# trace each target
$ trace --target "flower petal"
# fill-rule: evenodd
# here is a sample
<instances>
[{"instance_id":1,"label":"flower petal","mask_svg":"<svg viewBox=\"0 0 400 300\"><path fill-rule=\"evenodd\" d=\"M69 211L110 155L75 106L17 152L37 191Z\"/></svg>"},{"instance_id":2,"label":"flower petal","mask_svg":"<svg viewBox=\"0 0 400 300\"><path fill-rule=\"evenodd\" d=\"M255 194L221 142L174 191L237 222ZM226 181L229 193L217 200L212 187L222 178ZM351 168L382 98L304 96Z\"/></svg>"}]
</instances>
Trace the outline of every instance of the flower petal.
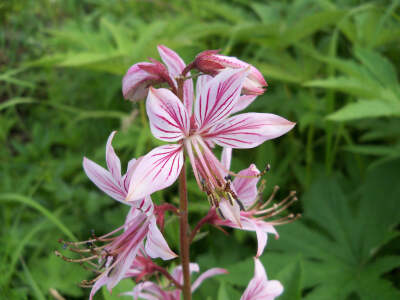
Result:
<instances>
[{"instance_id":1,"label":"flower petal","mask_svg":"<svg viewBox=\"0 0 400 300\"><path fill-rule=\"evenodd\" d=\"M198 78L196 84L196 94L199 94L206 86L209 81L213 79L213 77L209 75L205 74L198 76Z\"/></svg>"},{"instance_id":2,"label":"flower petal","mask_svg":"<svg viewBox=\"0 0 400 300\"><path fill-rule=\"evenodd\" d=\"M231 114L233 114L242 110L243 110L249 106L257 97L257 95L242 95L236 103L231 112Z\"/></svg>"},{"instance_id":3,"label":"flower petal","mask_svg":"<svg viewBox=\"0 0 400 300\"><path fill-rule=\"evenodd\" d=\"M221 161L222 165L227 169L225 170L230 170L231 161L232 155L232 148L230 148L224 147L222 153L221 157Z\"/></svg>"},{"instance_id":4,"label":"flower petal","mask_svg":"<svg viewBox=\"0 0 400 300\"><path fill-rule=\"evenodd\" d=\"M172 272L171 274L174 279L178 282L182 284L183 284L183 275L182 266L180 265L176 267L175 267ZM190 263L189 266L189 271L190 275L194 272L198 273L200 269L198 264L196 263Z\"/></svg>"},{"instance_id":5,"label":"flower petal","mask_svg":"<svg viewBox=\"0 0 400 300\"><path fill-rule=\"evenodd\" d=\"M113 137L115 136L116 132L117 131L113 131L110 135L107 141L106 148L106 161L108 169L111 174L114 178L116 182L121 183L121 164L119 159L115 152L113 147L112 144Z\"/></svg>"},{"instance_id":6,"label":"flower petal","mask_svg":"<svg viewBox=\"0 0 400 300\"><path fill-rule=\"evenodd\" d=\"M167 67L171 77L175 81L176 77L180 76L186 65L179 55L175 52L164 45L160 45L157 47L161 58ZM192 110L193 98L193 79L187 79L184 83L183 89L184 93L183 95L184 99L184 104L190 116ZM190 71L185 75L190 77Z\"/></svg>"},{"instance_id":7,"label":"flower petal","mask_svg":"<svg viewBox=\"0 0 400 300\"><path fill-rule=\"evenodd\" d=\"M255 258L255 274L249 283L245 291L240 300L273 300L283 292L283 288L279 281L274 280L268 281L265 270L262 264L259 259Z\"/></svg>"},{"instance_id":8,"label":"flower petal","mask_svg":"<svg viewBox=\"0 0 400 300\"><path fill-rule=\"evenodd\" d=\"M115 200L123 202L126 196L126 192L122 189L111 174L111 173L106 170L89 159L85 157L83 159L83 167L86 174L93 183L100 189L108 195L115 199Z\"/></svg>"},{"instance_id":9,"label":"flower petal","mask_svg":"<svg viewBox=\"0 0 400 300\"><path fill-rule=\"evenodd\" d=\"M296 124L276 115L264 113L244 113L232 117L222 121L215 125L208 133L202 136L206 139L210 139L222 147L243 148L253 148L268 140L276 138L290 131Z\"/></svg>"},{"instance_id":10,"label":"flower petal","mask_svg":"<svg viewBox=\"0 0 400 300\"><path fill-rule=\"evenodd\" d=\"M212 268L203 273L196 279L191 288L192 293L198 288L205 279L218 275L223 274L227 274L228 272L227 270L220 268Z\"/></svg>"},{"instance_id":11,"label":"flower petal","mask_svg":"<svg viewBox=\"0 0 400 300\"><path fill-rule=\"evenodd\" d=\"M161 140L171 142L180 140L189 133L190 121L187 111L181 101L169 90L164 88L156 89L150 87L146 105L147 112L150 122L151 131L155 137Z\"/></svg>"},{"instance_id":12,"label":"flower petal","mask_svg":"<svg viewBox=\"0 0 400 300\"><path fill-rule=\"evenodd\" d=\"M135 64L129 68L123 79L122 84L122 90L124 98L134 101L140 100L145 98L147 94L148 90L148 86L156 83L164 81L162 77L156 74L152 74L144 70L139 66L151 67L155 64L144 62Z\"/></svg>"},{"instance_id":13,"label":"flower petal","mask_svg":"<svg viewBox=\"0 0 400 300\"><path fill-rule=\"evenodd\" d=\"M232 70L227 70L220 73L207 83L200 91L197 91L195 107L195 117L200 129L206 129L213 125L217 122L225 118L230 114L240 95L244 79L248 72L248 69L236 69Z\"/></svg>"},{"instance_id":14,"label":"flower petal","mask_svg":"<svg viewBox=\"0 0 400 300\"><path fill-rule=\"evenodd\" d=\"M246 169L240 171L233 181L233 186L236 193L239 199L243 204L246 209L252 205L256 201L258 193L257 184L260 178L256 176L260 173L260 172L254 164L252 164Z\"/></svg>"},{"instance_id":15,"label":"flower petal","mask_svg":"<svg viewBox=\"0 0 400 300\"><path fill-rule=\"evenodd\" d=\"M147 236L147 240L145 248L146 253L151 257L154 258L160 257L164 260L168 260L177 257L177 256L169 247L165 239L158 228L156 224L156 220L154 216L150 222L149 228L149 232Z\"/></svg>"},{"instance_id":16,"label":"flower petal","mask_svg":"<svg viewBox=\"0 0 400 300\"><path fill-rule=\"evenodd\" d=\"M136 167L139 160L133 159L131 159L128 163L128 165L127 170L125 174L122 178L121 183L124 188L127 193L129 189L129 184L131 180L132 176L133 173Z\"/></svg>"},{"instance_id":17,"label":"flower petal","mask_svg":"<svg viewBox=\"0 0 400 300\"><path fill-rule=\"evenodd\" d=\"M220 203L219 204L219 208L222 213L223 217L227 220L231 221L233 225L238 227L236 228L242 228L241 220L240 215L240 206L235 202L234 201L232 206L226 199L221 199Z\"/></svg>"},{"instance_id":18,"label":"flower petal","mask_svg":"<svg viewBox=\"0 0 400 300\"><path fill-rule=\"evenodd\" d=\"M129 191L125 201L137 201L144 197L173 184L179 175L184 162L182 145L176 144L166 145L155 148L141 159L132 177L132 179L129 185Z\"/></svg>"}]
</instances>

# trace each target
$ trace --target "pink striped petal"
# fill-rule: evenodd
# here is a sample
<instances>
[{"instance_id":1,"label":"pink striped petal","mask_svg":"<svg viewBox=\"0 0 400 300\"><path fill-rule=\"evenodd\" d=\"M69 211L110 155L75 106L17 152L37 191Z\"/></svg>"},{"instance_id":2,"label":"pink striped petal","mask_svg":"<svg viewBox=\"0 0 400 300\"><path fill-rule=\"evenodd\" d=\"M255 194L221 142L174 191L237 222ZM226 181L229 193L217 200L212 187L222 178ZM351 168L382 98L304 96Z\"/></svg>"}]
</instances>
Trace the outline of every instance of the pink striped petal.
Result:
<instances>
[{"instance_id":1,"label":"pink striped petal","mask_svg":"<svg viewBox=\"0 0 400 300\"><path fill-rule=\"evenodd\" d=\"M164 45L160 45L157 47L161 58L167 67L171 78L175 81L176 77L180 76L186 65L179 55L175 52ZM187 79L184 83L183 91L184 91L183 98L184 105L188 111L189 115L191 115L193 100L193 79ZM189 72L184 76L190 76L190 72Z\"/></svg>"},{"instance_id":2,"label":"pink striped petal","mask_svg":"<svg viewBox=\"0 0 400 300\"><path fill-rule=\"evenodd\" d=\"M121 183L126 192L128 192L129 188L129 184L131 180L132 176L133 173L136 167L139 160L133 159L131 159L128 163L127 170L123 177L122 178Z\"/></svg>"},{"instance_id":3,"label":"pink striped petal","mask_svg":"<svg viewBox=\"0 0 400 300\"><path fill-rule=\"evenodd\" d=\"M166 241L156 224L156 219L153 217L150 222L149 229L149 233L147 237L147 240L145 248L146 253L151 257L154 258L160 257L164 260L169 260L174 258L178 256L169 248L169 247Z\"/></svg>"},{"instance_id":4,"label":"pink striped petal","mask_svg":"<svg viewBox=\"0 0 400 300\"><path fill-rule=\"evenodd\" d=\"M264 268L261 262L256 257L255 262L255 275L249 283L245 291L240 300L273 300L280 295L283 291L283 287L280 282L276 280L268 281L266 273Z\"/></svg>"},{"instance_id":5,"label":"pink striped petal","mask_svg":"<svg viewBox=\"0 0 400 300\"><path fill-rule=\"evenodd\" d=\"M222 153L221 158L221 162L223 166L226 170L230 170L231 161L232 155L232 148L228 148L224 147Z\"/></svg>"},{"instance_id":6,"label":"pink striped petal","mask_svg":"<svg viewBox=\"0 0 400 300\"><path fill-rule=\"evenodd\" d=\"M276 115L264 113L243 113L222 121L210 129L208 133L203 135L204 138L209 138L217 144L223 147L242 148L253 148L268 140L276 138L290 131L296 124Z\"/></svg>"},{"instance_id":7,"label":"pink striped petal","mask_svg":"<svg viewBox=\"0 0 400 300\"><path fill-rule=\"evenodd\" d=\"M191 288L192 293L198 288L205 279L218 275L223 274L227 274L228 272L227 270L220 268L212 268L203 273L196 279Z\"/></svg>"},{"instance_id":8,"label":"pink striped petal","mask_svg":"<svg viewBox=\"0 0 400 300\"><path fill-rule=\"evenodd\" d=\"M141 68L141 66L146 67L153 67L154 65L153 63L144 62L135 64L129 68L127 72L123 78L122 85L122 90L124 98L129 100L134 101L140 100L145 98L147 94L149 85L154 85L152 84L163 82L164 80L160 74L152 74L148 72Z\"/></svg>"},{"instance_id":9,"label":"pink striped petal","mask_svg":"<svg viewBox=\"0 0 400 300\"><path fill-rule=\"evenodd\" d=\"M257 95L242 95L236 103L236 104L233 108L231 114L241 111L248 107L257 97Z\"/></svg>"},{"instance_id":10,"label":"pink striped petal","mask_svg":"<svg viewBox=\"0 0 400 300\"><path fill-rule=\"evenodd\" d=\"M141 282L137 284L134 288L132 292L128 292L120 294L122 295L127 296L132 296L134 300L138 300L139 298L149 300L153 300L168 299L168 293L162 290L162 288L153 282L147 281L145 282Z\"/></svg>"},{"instance_id":11,"label":"pink striped petal","mask_svg":"<svg viewBox=\"0 0 400 300\"><path fill-rule=\"evenodd\" d=\"M171 142L180 140L189 133L190 123L189 115L181 101L169 90L164 88L156 89L150 87L146 103L147 112L150 122L151 131L155 137L161 140Z\"/></svg>"},{"instance_id":12,"label":"pink striped petal","mask_svg":"<svg viewBox=\"0 0 400 300\"><path fill-rule=\"evenodd\" d=\"M176 267L175 267L172 272L171 274L174 279L178 282L182 284L183 284L183 275L182 266L180 265ZM189 266L189 271L190 275L194 272L198 273L200 269L198 264L196 263L190 263Z\"/></svg>"},{"instance_id":13,"label":"pink striped petal","mask_svg":"<svg viewBox=\"0 0 400 300\"><path fill-rule=\"evenodd\" d=\"M112 143L113 138L117 131L113 131L110 135L107 141L106 148L106 161L109 172L111 173L114 178L116 182L121 183L121 165L120 161L113 148Z\"/></svg>"},{"instance_id":14,"label":"pink striped petal","mask_svg":"<svg viewBox=\"0 0 400 300\"><path fill-rule=\"evenodd\" d=\"M223 71L211 80L199 91L197 91L197 96L195 106L195 117L200 129L207 129L219 121L225 118L230 114L238 99L240 94L244 79L248 72L249 71L246 69L235 70L229 70Z\"/></svg>"},{"instance_id":15,"label":"pink striped petal","mask_svg":"<svg viewBox=\"0 0 400 300\"><path fill-rule=\"evenodd\" d=\"M222 199L219 204L219 208L223 215L223 218L230 221L237 228L242 228L240 213L240 209L239 205L235 202L234 201L232 206L226 199Z\"/></svg>"},{"instance_id":16,"label":"pink striped petal","mask_svg":"<svg viewBox=\"0 0 400 300\"><path fill-rule=\"evenodd\" d=\"M257 198L258 192L257 188L257 184L259 180L259 177L256 177L260 172L254 164L250 164L249 168L243 170L238 173L239 176L236 176L233 182L233 186L237 196L243 204L246 209L253 205Z\"/></svg>"},{"instance_id":17,"label":"pink striped petal","mask_svg":"<svg viewBox=\"0 0 400 300\"><path fill-rule=\"evenodd\" d=\"M83 159L83 167L86 174L93 183L100 189L108 195L117 200L122 202L126 198L126 194L125 190L120 187L119 184L110 173L102 167L85 157Z\"/></svg>"},{"instance_id":18,"label":"pink striped petal","mask_svg":"<svg viewBox=\"0 0 400 300\"><path fill-rule=\"evenodd\" d=\"M256 233L257 238L258 246L256 257L260 257L263 252L266 246L268 237L267 233L262 230L258 227L255 219L244 217L242 216L241 218L243 229L249 231L255 231Z\"/></svg>"},{"instance_id":19,"label":"pink striped petal","mask_svg":"<svg viewBox=\"0 0 400 300\"><path fill-rule=\"evenodd\" d=\"M125 200L128 201L137 201L144 197L173 184L179 175L184 162L182 145L176 144L171 144L158 147L154 149L142 158L137 166L129 186L129 190L128 195Z\"/></svg>"},{"instance_id":20,"label":"pink striped petal","mask_svg":"<svg viewBox=\"0 0 400 300\"><path fill-rule=\"evenodd\" d=\"M197 80L196 85L196 94L199 94L206 86L209 81L213 79L213 77L209 75L205 74L204 75L200 75Z\"/></svg>"}]
</instances>

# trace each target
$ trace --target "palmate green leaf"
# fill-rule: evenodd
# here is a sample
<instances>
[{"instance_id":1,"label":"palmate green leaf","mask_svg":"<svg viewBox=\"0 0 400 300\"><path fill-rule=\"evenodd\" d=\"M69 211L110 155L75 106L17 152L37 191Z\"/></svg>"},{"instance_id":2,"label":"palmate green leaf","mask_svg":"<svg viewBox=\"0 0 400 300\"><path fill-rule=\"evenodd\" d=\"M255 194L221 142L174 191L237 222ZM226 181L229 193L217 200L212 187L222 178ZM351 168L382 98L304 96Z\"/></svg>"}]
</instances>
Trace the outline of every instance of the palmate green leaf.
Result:
<instances>
[{"instance_id":1,"label":"palmate green leaf","mask_svg":"<svg viewBox=\"0 0 400 300\"><path fill-rule=\"evenodd\" d=\"M270 240L270 248L282 251L287 255L301 255L303 258L305 278L303 287L313 288L304 299L311 300L321 299L326 300L348 299L351 294L355 294L362 299L398 299L400 292L386 279L382 278L383 274L390 271L399 266L400 262L400 256L376 256L380 249L397 235L394 229L400 222L400 212L397 208L400 188L397 183L397 175L400 168L400 160L397 159L372 168L368 173L361 189L360 198L357 204L351 203L341 187L337 178L322 179L318 182L314 183L309 192L302 198L304 205L304 220L278 228L281 238L276 242Z\"/></svg>"},{"instance_id":2,"label":"palmate green leaf","mask_svg":"<svg viewBox=\"0 0 400 300\"><path fill-rule=\"evenodd\" d=\"M400 102L391 102L383 100L375 99L377 100L369 100L361 99L354 103L350 103L346 105L342 108L335 112L327 116L327 120L338 121L350 121L354 120L367 118L388 117L400 117Z\"/></svg>"},{"instance_id":3,"label":"palmate green leaf","mask_svg":"<svg viewBox=\"0 0 400 300\"><path fill-rule=\"evenodd\" d=\"M396 86L398 83L398 81L395 67L393 65L389 60L378 53L377 52L359 47L356 47L354 52L357 59L359 59L362 64L367 68L372 75L375 80L381 83L386 86Z\"/></svg>"},{"instance_id":4,"label":"palmate green leaf","mask_svg":"<svg viewBox=\"0 0 400 300\"><path fill-rule=\"evenodd\" d=\"M279 272L276 279L279 279L284 286L284 290L283 294L279 298L279 300L301 300L302 287L303 273L303 269L300 261L297 261L296 263L289 265L285 268L283 268L281 272Z\"/></svg>"},{"instance_id":5,"label":"palmate green leaf","mask_svg":"<svg viewBox=\"0 0 400 300\"><path fill-rule=\"evenodd\" d=\"M324 28L330 25L333 25L337 23L345 16L346 12L341 10L329 10L325 11L321 11L305 17L297 22L295 26L289 26L287 31L282 34L281 39L283 48L285 47L315 33L315 32Z\"/></svg>"}]
</instances>

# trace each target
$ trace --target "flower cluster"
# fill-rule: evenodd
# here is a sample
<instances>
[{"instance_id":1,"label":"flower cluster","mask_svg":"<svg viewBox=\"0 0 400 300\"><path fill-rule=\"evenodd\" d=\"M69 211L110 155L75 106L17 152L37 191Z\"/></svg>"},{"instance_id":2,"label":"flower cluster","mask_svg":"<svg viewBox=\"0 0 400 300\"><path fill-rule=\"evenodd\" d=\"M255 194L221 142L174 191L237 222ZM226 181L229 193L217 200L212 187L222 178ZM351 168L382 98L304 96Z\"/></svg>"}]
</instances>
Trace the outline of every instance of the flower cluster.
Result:
<instances>
[{"instance_id":1,"label":"flower cluster","mask_svg":"<svg viewBox=\"0 0 400 300\"><path fill-rule=\"evenodd\" d=\"M109 233L99 237L92 233L92 238L82 242L61 242L71 251L77 254L79 258L69 258L56 251L57 255L68 261L78 262L93 270L97 275L93 280L81 282L83 286L91 286L90 300L101 286L106 285L110 291L123 278L132 277L138 282L133 290L124 294L137 299L180 299L182 293L186 300L189 283L189 293L194 292L205 278L226 273L225 269L213 268L200 275L190 288L189 274L199 271L199 265L182 260L182 264L170 272L156 263L151 259L160 258L167 261L178 256L171 250L162 234L165 212L170 211L181 218L185 216L181 210L169 203L154 205L150 194L171 186L180 175L186 156L190 162L195 180L210 204L210 210L191 232L187 232L187 242L191 243L202 226L207 223L219 227L224 226L255 232L258 240L258 249L255 256L255 274L240 300L273 299L283 293L283 287L277 280L268 281L264 268L259 259L266 246L268 232L278 236L274 226L291 221L297 217L290 214L282 218L270 219L278 215L297 199L293 193L279 203L269 207L274 194L265 202L261 202L259 182L267 169L259 171L254 164L237 173L230 170L233 149L253 148L268 140L276 138L290 131L295 124L277 115L266 113L238 113L249 106L258 96L264 93L267 84L261 73L254 67L234 57L223 56L213 49L199 53L191 63L185 64L178 54L164 46L159 46L158 50L163 63L153 59L135 64L128 70L122 81L122 91L125 98L135 102L146 98L146 109L151 131L154 137L168 144L157 147L142 157L130 160L125 174L121 175L121 163L112 146L115 131L110 134L106 146L107 170L87 158L83 158L83 167L90 180L100 189L114 199L129 206L130 210L123 225ZM161 286L149 280L154 274L163 274L173 287ZM216 157L212 150L217 146L223 147L221 161ZM196 89L192 79L197 78Z\"/></svg>"}]
</instances>

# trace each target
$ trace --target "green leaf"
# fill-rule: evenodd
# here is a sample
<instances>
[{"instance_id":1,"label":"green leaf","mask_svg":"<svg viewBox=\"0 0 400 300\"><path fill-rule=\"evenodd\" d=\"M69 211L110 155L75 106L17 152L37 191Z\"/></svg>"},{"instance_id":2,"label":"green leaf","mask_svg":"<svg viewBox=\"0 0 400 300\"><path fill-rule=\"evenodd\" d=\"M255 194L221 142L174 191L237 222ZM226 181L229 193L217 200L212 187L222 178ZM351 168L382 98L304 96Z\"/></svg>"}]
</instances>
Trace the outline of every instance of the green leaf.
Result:
<instances>
[{"instance_id":1,"label":"green leaf","mask_svg":"<svg viewBox=\"0 0 400 300\"><path fill-rule=\"evenodd\" d=\"M312 288L304 299L311 300L323 299L327 300L346 299L356 295L362 299L396 299L400 292L387 280L381 276L399 266L400 262L400 257L392 255L375 257L381 248L398 235L395 229L400 222L400 212L397 208L400 191L400 187L397 183L400 166L400 158L379 165L369 170L361 189L356 194L360 199L350 201L345 190L339 182L345 182L334 177L322 179L312 185L309 192L302 198L304 206L304 221L299 221L279 228L280 237L278 241L269 241L269 248L281 251L284 254L277 254L276 261L282 261L291 255L301 255L304 268L304 280L303 287ZM355 188L351 186L350 192Z\"/></svg>"},{"instance_id":2,"label":"green leaf","mask_svg":"<svg viewBox=\"0 0 400 300\"><path fill-rule=\"evenodd\" d=\"M8 100L3 103L0 104L0 111L7 108L15 106L21 104L33 103L36 102L34 99L25 97L17 97Z\"/></svg>"},{"instance_id":3,"label":"green leaf","mask_svg":"<svg viewBox=\"0 0 400 300\"><path fill-rule=\"evenodd\" d=\"M218 300L230 300L230 298L228 294L226 289L226 285L225 282L221 282L221 283L218 290Z\"/></svg>"},{"instance_id":4,"label":"green leaf","mask_svg":"<svg viewBox=\"0 0 400 300\"><path fill-rule=\"evenodd\" d=\"M121 300L128 299L132 299L132 296L130 296L120 295L123 293L132 291L135 285L133 281L130 279L125 279L121 281L113 288L112 293L109 292L106 286L103 286L102 291L104 299L105 300L114 300L123 299Z\"/></svg>"},{"instance_id":5,"label":"green leaf","mask_svg":"<svg viewBox=\"0 0 400 300\"><path fill-rule=\"evenodd\" d=\"M395 67L389 62L390 61L378 53L374 51L356 46L355 51L355 55L362 63L371 73L376 81L380 82L384 85L395 87L398 83L397 75Z\"/></svg>"},{"instance_id":6,"label":"green leaf","mask_svg":"<svg viewBox=\"0 0 400 300\"><path fill-rule=\"evenodd\" d=\"M296 263L283 268L283 270L277 274L279 275L275 278L280 280L284 287L284 292L279 298L279 300L301 300L302 288L303 271L302 266L300 261L297 261Z\"/></svg>"},{"instance_id":7,"label":"green leaf","mask_svg":"<svg viewBox=\"0 0 400 300\"><path fill-rule=\"evenodd\" d=\"M327 119L334 121L349 121L366 118L391 117L400 117L400 103L394 103L383 100L360 100L356 102L348 104L339 110L327 116Z\"/></svg>"},{"instance_id":8,"label":"green leaf","mask_svg":"<svg viewBox=\"0 0 400 300\"><path fill-rule=\"evenodd\" d=\"M60 221L58 217L57 217L51 212L47 209L32 199L31 198L16 194L0 194L0 201L9 202L15 202L24 204L29 206L35 209L41 213L46 217L64 233L69 238L74 241L76 241L77 240L73 233Z\"/></svg>"}]
</instances>

